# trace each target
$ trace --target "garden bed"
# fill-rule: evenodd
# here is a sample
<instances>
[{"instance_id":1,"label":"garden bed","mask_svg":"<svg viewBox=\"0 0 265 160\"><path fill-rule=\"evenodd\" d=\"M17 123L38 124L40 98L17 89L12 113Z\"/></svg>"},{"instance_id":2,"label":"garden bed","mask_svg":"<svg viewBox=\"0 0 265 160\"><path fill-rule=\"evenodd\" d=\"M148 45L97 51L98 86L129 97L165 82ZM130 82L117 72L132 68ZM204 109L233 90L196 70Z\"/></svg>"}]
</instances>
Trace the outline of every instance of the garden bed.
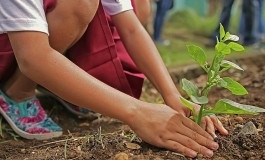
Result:
<instances>
[{"instance_id":1,"label":"garden bed","mask_svg":"<svg viewBox=\"0 0 265 160\"><path fill-rule=\"evenodd\" d=\"M58 138L46 141L26 140L21 138L17 138L13 135L6 132L10 131L8 126L3 121L4 138L0 138L0 159L18 160L55 159L76 159L105 160L109 159L122 160L130 159L135 160L184 160L189 159L177 153L151 146L143 142L137 137L133 133L128 126L114 119L106 117L102 117L92 120L81 119L74 116L68 112L58 103L51 98L47 97L40 97L43 104L50 107L46 108L55 121L59 123L64 129L64 135ZM260 160L265 159L265 133L264 129L265 125L265 114L257 115L225 115L219 116L224 125L230 132L229 136L225 137L218 135L217 140L220 146L211 159L216 160L229 160L233 159L252 160ZM245 71L244 72L233 70L229 70L228 74L245 86L250 94L247 95L234 97L227 91L223 89L215 89L210 94L210 102L214 103L217 99L226 97L240 103L253 105L265 108L265 54L258 54L252 56L235 60ZM200 69L196 67L186 67L180 69L172 70L171 74L178 87L179 80L184 77L200 85L205 82L206 77ZM147 80L144 85L143 92L141 99L152 102L162 103L161 97ZM254 134L246 135L238 134L244 125L251 121L255 125L258 134ZM199 156L195 159L205 159Z\"/></svg>"}]
</instances>

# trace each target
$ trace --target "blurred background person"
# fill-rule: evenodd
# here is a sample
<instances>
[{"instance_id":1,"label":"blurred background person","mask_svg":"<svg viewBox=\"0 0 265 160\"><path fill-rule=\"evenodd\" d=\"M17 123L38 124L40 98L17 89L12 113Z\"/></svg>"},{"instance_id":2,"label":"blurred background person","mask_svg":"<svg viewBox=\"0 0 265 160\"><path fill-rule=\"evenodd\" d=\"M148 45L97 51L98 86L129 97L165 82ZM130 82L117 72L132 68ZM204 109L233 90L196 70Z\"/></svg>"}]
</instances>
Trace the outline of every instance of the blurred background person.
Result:
<instances>
[{"instance_id":1,"label":"blurred background person","mask_svg":"<svg viewBox=\"0 0 265 160\"><path fill-rule=\"evenodd\" d=\"M213 42L215 45L216 41L216 39L217 35L219 38L219 23L221 23L225 29L228 29L229 27L231 15L231 11L234 3L234 0L222 0L222 3L223 7L219 18L219 22L216 28L213 33L212 38L215 41Z\"/></svg>"},{"instance_id":2,"label":"blurred background person","mask_svg":"<svg viewBox=\"0 0 265 160\"><path fill-rule=\"evenodd\" d=\"M252 2L254 6L251 11L255 16L254 20L251 19L251 21L246 21L246 18L243 12L240 20L239 32L241 37L246 41L242 43L245 45L250 45L254 44L254 47L262 47L260 46L264 39L264 24L263 9L263 5L264 1L262 0L253 0ZM253 23L253 26L252 33L249 33L249 29L244 26L248 25L244 23Z\"/></svg>"},{"instance_id":3,"label":"blurred background person","mask_svg":"<svg viewBox=\"0 0 265 160\"><path fill-rule=\"evenodd\" d=\"M156 5L156 11L154 19L153 32L153 38L156 44L166 45L166 46L170 44L169 40L167 40L163 39L161 35L162 33L165 21L165 18L168 12L168 11L174 7L174 1L172 0L157 0L155 1Z\"/></svg>"},{"instance_id":4,"label":"blurred background person","mask_svg":"<svg viewBox=\"0 0 265 160\"><path fill-rule=\"evenodd\" d=\"M248 46L256 43L255 32L255 24L256 20L255 7L256 0L242 0L242 10L241 14L242 20L239 24L240 27L239 31L242 45ZM223 7L220 16L218 24L215 29L211 37L211 41L209 45L209 47L213 47L216 43L216 37L220 38L219 37L219 29L220 23L224 26L225 30L229 30L230 21L231 17L231 12L234 4L234 0L222 0L222 3Z\"/></svg>"},{"instance_id":5,"label":"blurred background person","mask_svg":"<svg viewBox=\"0 0 265 160\"><path fill-rule=\"evenodd\" d=\"M257 25L257 10L258 8L257 3L259 3L255 0L243 0L242 3L242 11L239 26L239 34L241 41L242 45L247 46L253 45L258 42L256 41L258 40L257 37L256 33Z\"/></svg>"}]
</instances>

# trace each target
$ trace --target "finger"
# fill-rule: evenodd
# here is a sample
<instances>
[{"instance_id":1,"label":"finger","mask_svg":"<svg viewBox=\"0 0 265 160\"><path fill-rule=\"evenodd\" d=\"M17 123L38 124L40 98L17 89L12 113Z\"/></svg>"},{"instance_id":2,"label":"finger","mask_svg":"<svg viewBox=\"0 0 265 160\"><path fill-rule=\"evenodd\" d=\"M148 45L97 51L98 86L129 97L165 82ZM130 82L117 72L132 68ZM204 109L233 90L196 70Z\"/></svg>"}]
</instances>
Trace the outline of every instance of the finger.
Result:
<instances>
[{"instance_id":1,"label":"finger","mask_svg":"<svg viewBox=\"0 0 265 160\"><path fill-rule=\"evenodd\" d=\"M197 133L197 132L190 129L186 127L185 128L181 128L181 132L180 130L177 134L179 134L183 136L186 136L186 138L182 138L186 140L182 143L182 144L186 146L185 144L192 144L187 138L191 139L193 141L191 142L196 142L198 145L206 147L212 150L217 150L219 146L218 143L214 142L212 136L211 139L209 139ZM186 147L190 147L192 146L188 146ZM181 141L183 140L178 140Z\"/></svg>"},{"instance_id":2,"label":"finger","mask_svg":"<svg viewBox=\"0 0 265 160\"><path fill-rule=\"evenodd\" d=\"M168 140L166 146L165 144L165 148L169 148L168 149L179 153L184 155L185 156L192 158L195 158L197 156L197 152L181 144L176 141Z\"/></svg>"},{"instance_id":3,"label":"finger","mask_svg":"<svg viewBox=\"0 0 265 160\"><path fill-rule=\"evenodd\" d=\"M215 129L214 125L209 116L206 116L205 119L207 125L206 130L209 134L211 134L213 138L216 138L217 137L215 133Z\"/></svg>"},{"instance_id":4,"label":"finger","mask_svg":"<svg viewBox=\"0 0 265 160\"><path fill-rule=\"evenodd\" d=\"M179 152L180 152L185 155L190 157L194 157L198 154L196 153L200 153L205 156L210 158L211 157L213 156L213 151L207 148L206 147L199 144L197 142L190 138L186 136L181 134L176 134L178 135L172 136L173 138L169 140L169 141L173 148L171 148Z\"/></svg>"},{"instance_id":5,"label":"finger","mask_svg":"<svg viewBox=\"0 0 265 160\"><path fill-rule=\"evenodd\" d=\"M228 135L228 131L224 128L222 123L220 121L215 115L211 115L210 118L217 130L223 135Z\"/></svg>"},{"instance_id":6,"label":"finger","mask_svg":"<svg viewBox=\"0 0 265 160\"><path fill-rule=\"evenodd\" d=\"M192 131L197 133L204 137L205 138L209 138L207 139L213 140L212 136L204 130L198 125L193 121L191 119L187 118L184 120L182 120L183 125L189 129L189 130L193 130Z\"/></svg>"}]
</instances>

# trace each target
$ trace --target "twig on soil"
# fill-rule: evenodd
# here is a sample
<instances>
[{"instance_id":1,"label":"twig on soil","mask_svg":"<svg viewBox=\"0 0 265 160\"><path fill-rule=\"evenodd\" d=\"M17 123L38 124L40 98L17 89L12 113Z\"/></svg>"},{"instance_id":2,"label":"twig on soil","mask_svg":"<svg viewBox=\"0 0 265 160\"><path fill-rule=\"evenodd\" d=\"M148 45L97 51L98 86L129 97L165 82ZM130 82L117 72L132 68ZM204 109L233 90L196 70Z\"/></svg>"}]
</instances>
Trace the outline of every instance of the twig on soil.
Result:
<instances>
[{"instance_id":1,"label":"twig on soil","mask_svg":"<svg viewBox=\"0 0 265 160\"><path fill-rule=\"evenodd\" d=\"M67 159L67 140L65 141L64 150L64 158Z\"/></svg>"},{"instance_id":2,"label":"twig on soil","mask_svg":"<svg viewBox=\"0 0 265 160\"><path fill-rule=\"evenodd\" d=\"M12 141L10 140L5 140L7 141L0 142L0 144L2 144Z\"/></svg>"},{"instance_id":3,"label":"twig on soil","mask_svg":"<svg viewBox=\"0 0 265 160\"><path fill-rule=\"evenodd\" d=\"M103 136L101 130L101 125L98 130L98 140L97 140L101 145L104 150L105 146L103 142Z\"/></svg>"},{"instance_id":4,"label":"twig on soil","mask_svg":"<svg viewBox=\"0 0 265 160\"><path fill-rule=\"evenodd\" d=\"M77 141L82 139L86 139L89 143L89 141L91 138L95 138L95 136L93 135L88 134L88 135L80 137L75 137L72 135L71 134L71 138L64 139L50 142L43 144L38 145L30 147L32 149L46 146L54 144L61 143L69 141ZM102 134L101 131L101 126L99 129L99 134L98 139L104 149L105 147L103 143L103 136L118 134L121 131L117 131L115 132ZM125 135L122 136L126 137Z\"/></svg>"},{"instance_id":5,"label":"twig on soil","mask_svg":"<svg viewBox=\"0 0 265 160\"><path fill-rule=\"evenodd\" d=\"M0 114L0 139L1 137L4 138L4 133L6 133L12 136L14 140L17 140L18 137L21 137L15 133L11 128L7 128L5 124L4 122L3 124L3 118Z\"/></svg>"},{"instance_id":6,"label":"twig on soil","mask_svg":"<svg viewBox=\"0 0 265 160\"><path fill-rule=\"evenodd\" d=\"M49 145L59 143L65 142L69 140L77 141L78 140L83 138L85 137L80 137L76 138L71 138L60 140L47 143L38 145L36 146L30 147L31 149L36 148L37 148Z\"/></svg>"},{"instance_id":7,"label":"twig on soil","mask_svg":"<svg viewBox=\"0 0 265 160\"><path fill-rule=\"evenodd\" d=\"M182 157L186 157L184 155L176 152L172 152L173 155L181 156Z\"/></svg>"},{"instance_id":8,"label":"twig on soil","mask_svg":"<svg viewBox=\"0 0 265 160\"><path fill-rule=\"evenodd\" d=\"M88 134L83 138L86 140L82 141L81 148L81 149L85 147L83 146L87 145L85 144L86 142L89 143L91 138L93 138L93 135Z\"/></svg>"},{"instance_id":9,"label":"twig on soil","mask_svg":"<svg viewBox=\"0 0 265 160\"><path fill-rule=\"evenodd\" d=\"M36 148L37 148L53 144L62 143L68 141L76 141L86 138L89 140L89 138L93 138L95 136L91 135L87 135L85 136L73 138L75 137L73 137L61 140L50 142L43 144L38 145L30 147L31 149ZM101 136L112 135L116 133L117 133L119 132L115 132L111 133L101 134Z\"/></svg>"}]
</instances>

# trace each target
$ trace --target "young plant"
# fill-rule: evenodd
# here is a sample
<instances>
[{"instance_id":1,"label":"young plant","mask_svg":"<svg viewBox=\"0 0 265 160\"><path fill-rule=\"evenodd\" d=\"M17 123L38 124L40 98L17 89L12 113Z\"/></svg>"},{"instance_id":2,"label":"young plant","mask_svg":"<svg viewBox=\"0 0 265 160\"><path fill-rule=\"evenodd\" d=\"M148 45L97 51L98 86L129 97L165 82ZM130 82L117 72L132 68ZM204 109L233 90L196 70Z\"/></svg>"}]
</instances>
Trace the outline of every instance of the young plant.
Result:
<instances>
[{"instance_id":1,"label":"young plant","mask_svg":"<svg viewBox=\"0 0 265 160\"><path fill-rule=\"evenodd\" d=\"M224 28L220 23L220 38L217 37L217 43L215 46L215 55L210 65L209 62L208 64L206 55L203 49L195 45L187 45L189 55L194 59L207 74L207 82L201 90L194 84L190 81L186 79L181 79L182 88L187 94L192 102L201 105L199 112L200 113L196 113L194 108L190 101L187 100L182 97L180 98L183 104L191 110L193 114L193 119L197 124L201 124L202 117L213 114L256 114L260 112L265 112L265 109L249 105L240 104L228 99L220 99L213 107L208 104L208 94L210 90L214 87L222 87L227 89L233 94L238 96L248 94L247 90L239 83L229 77L221 77L221 74L231 68L237 69L243 71L241 67L231 61L225 60L225 56L229 55L232 51L243 51L244 47L237 43L239 37L235 35L231 35L229 32L225 32Z\"/></svg>"}]
</instances>

